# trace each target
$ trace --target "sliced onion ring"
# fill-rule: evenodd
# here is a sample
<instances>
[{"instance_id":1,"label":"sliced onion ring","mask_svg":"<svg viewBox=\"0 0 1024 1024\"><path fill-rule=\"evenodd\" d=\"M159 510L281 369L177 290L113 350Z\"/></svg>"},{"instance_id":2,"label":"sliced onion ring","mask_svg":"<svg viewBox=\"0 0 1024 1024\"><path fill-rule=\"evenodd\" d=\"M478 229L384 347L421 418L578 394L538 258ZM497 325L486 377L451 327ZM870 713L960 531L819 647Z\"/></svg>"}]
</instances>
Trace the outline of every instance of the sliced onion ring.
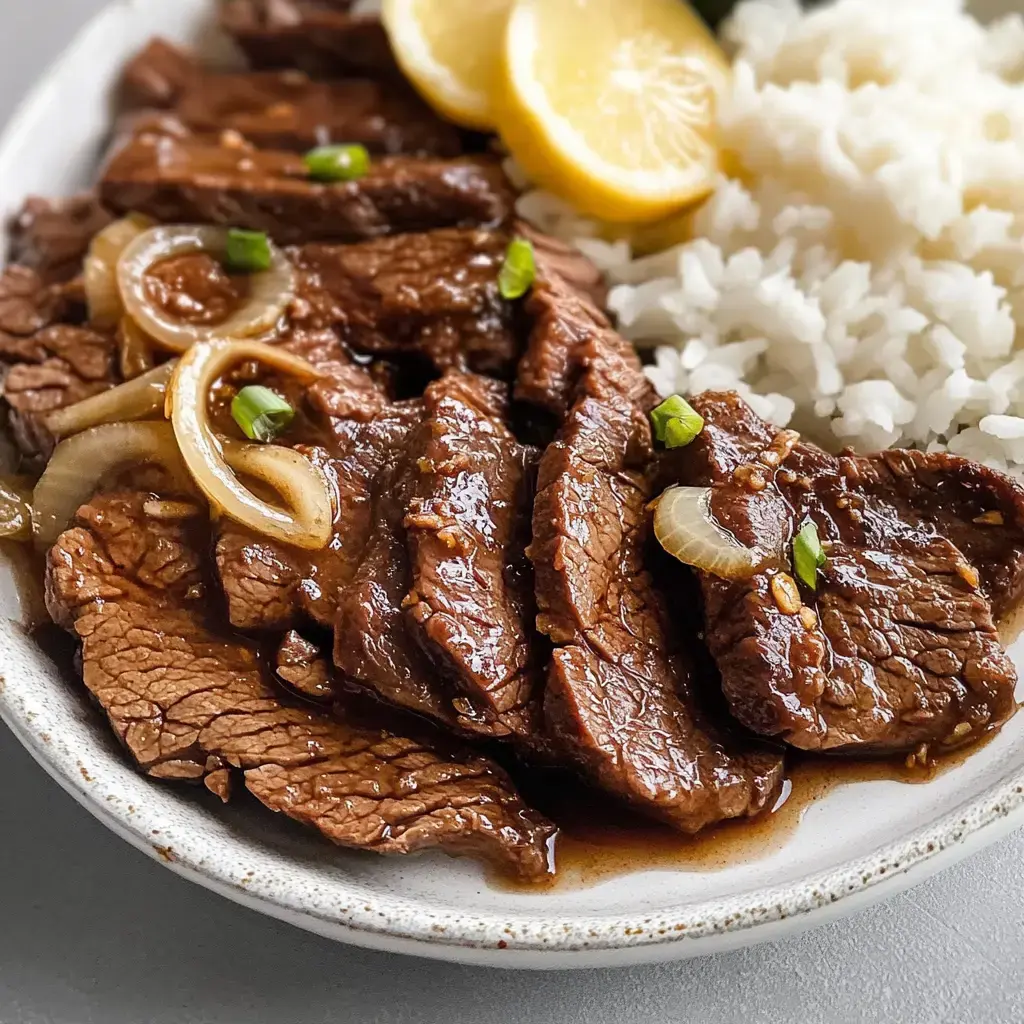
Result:
<instances>
[{"instance_id":1,"label":"sliced onion ring","mask_svg":"<svg viewBox=\"0 0 1024 1024\"><path fill-rule=\"evenodd\" d=\"M144 419L159 414L163 408L168 384L177 362L172 360L123 384L74 404L57 410L45 418L45 426L57 440L99 425Z\"/></svg>"},{"instance_id":2,"label":"sliced onion ring","mask_svg":"<svg viewBox=\"0 0 1024 1024\"><path fill-rule=\"evenodd\" d=\"M172 427L164 422L120 423L94 427L60 443L56 448L35 488L32 503L33 530L37 548L49 548L71 521L79 508L93 496L104 479L117 469L147 463L159 465L167 472L174 492L184 494L195 494L194 485L179 452Z\"/></svg>"},{"instance_id":3,"label":"sliced onion ring","mask_svg":"<svg viewBox=\"0 0 1024 1024\"><path fill-rule=\"evenodd\" d=\"M182 455L194 479L214 509L264 535L301 548L316 550L325 547L331 536L334 512L326 479L314 465L295 450L279 447L267 447L218 441L211 428L207 406L210 387L234 365L252 360L311 382L320 375L312 365L275 347L253 342L212 342L194 346L180 360L167 397L168 410ZM238 478L232 468L269 484L291 508L280 508L257 497Z\"/></svg>"},{"instance_id":4,"label":"sliced onion ring","mask_svg":"<svg viewBox=\"0 0 1024 1024\"><path fill-rule=\"evenodd\" d=\"M31 494L31 485L19 478L0 477L0 538L7 540L29 540L32 534L32 517L29 502Z\"/></svg>"},{"instance_id":5,"label":"sliced onion ring","mask_svg":"<svg viewBox=\"0 0 1024 1024\"><path fill-rule=\"evenodd\" d=\"M120 322L117 339L119 346L119 361L122 377L126 380L131 380L151 370L154 364L151 340L129 316L123 316Z\"/></svg>"},{"instance_id":6,"label":"sliced onion ring","mask_svg":"<svg viewBox=\"0 0 1024 1024\"><path fill-rule=\"evenodd\" d=\"M211 325L191 324L169 315L150 301L145 288L145 275L156 264L170 257L202 252L222 261L226 251L228 233L226 229L209 226L182 225L157 227L145 232L126 248L118 261L117 276L122 299L128 313L140 328L158 344L173 351L182 352L198 341L243 339L268 334L276 325L295 295L295 270L278 247L271 245L271 269L251 275L251 293L247 302L224 321Z\"/></svg>"},{"instance_id":7,"label":"sliced onion ring","mask_svg":"<svg viewBox=\"0 0 1024 1024\"><path fill-rule=\"evenodd\" d=\"M282 446L224 442L224 459L234 471L264 482L280 495L298 523L321 524L324 529L311 531L309 547L323 548L330 539L333 514L329 491L320 471L298 451ZM317 479L318 487L311 486L312 477ZM297 540L293 538L288 542L298 544Z\"/></svg>"},{"instance_id":8,"label":"sliced onion ring","mask_svg":"<svg viewBox=\"0 0 1024 1024\"><path fill-rule=\"evenodd\" d=\"M118 261L125 248L155 223L149 218L136 214L132 214L110 224L95 236L91 243L84 265L84 283L90 323L102 329L111 329L116 326L125 310L117 282L117 267Z\"/></svg>"},{"instance_id":9,"label":"sliced onion ring","mask_svg":"<svg viewBox=\"0 0 1024 1024\"><path fill-rule=\"evenodd\" d=\"M654 518L655 536L663 548L681 562L724 579L738 579L749 578L776 560L776 556L758 548L748 548L713 520L710 505L712 488L675 486L666 490L658 500Z\"/></svg>"},{"instance_id":10,"label":"sliced onion ring","mask_svg":"<svg viewBox=\"0 0 1024 1024\"><path fill-rule=\"evenodd\" d=\"M193 518L200 514L200 509L197 504L191 502L170 500L155 498L144 503L143 511L149 518L167 521L179 521Z\"/></svg>"}]
</instances>

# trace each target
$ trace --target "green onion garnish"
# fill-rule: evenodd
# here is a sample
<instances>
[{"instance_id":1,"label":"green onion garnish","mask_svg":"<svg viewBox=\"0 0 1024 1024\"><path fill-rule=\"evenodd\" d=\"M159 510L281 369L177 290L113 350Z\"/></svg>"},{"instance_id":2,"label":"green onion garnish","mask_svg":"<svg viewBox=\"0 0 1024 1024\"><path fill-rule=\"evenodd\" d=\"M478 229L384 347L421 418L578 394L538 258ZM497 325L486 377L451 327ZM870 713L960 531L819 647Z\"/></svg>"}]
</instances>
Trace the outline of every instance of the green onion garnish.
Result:
<instances>
[{"instance_id":1,"label":"green onion garnish","mask_svg":"<svg viewBox=\"0 0 1024 1024\"><path fill-rule=\"evenodd\" d=\"M342 182L356 180L366 175L370 169L371 157L365 146L357 144L346 145L329 145L316 148L307 153L304 159L310 179L322 182Z\"/></svg>"},{"instance_id":2,"label":"green onion garnish","mask_svg":"<svg viewBox=\"0 0 1024 1024\"><path fill-rule=\"evenodd\" d=\"M509 244L498 280L499 291L503 298L510 300L519 299L529 291L536 277L536 265L533 244L528 240L517 236Z\"/></svg>"},{"instance_id":3,"label":"green onion garnish","mask_svg":"<svg viewBox=\"0 0 1024 1024\"><path fill-rule=\"evenodd\" d=\"M680 395L673 395L657 406L650 414L656 439L669 448L683 447L691 443L703 431L704 419Z\"/></svg>"},{"instance_id":4,"label":"green onion garnish","mask_svg":"<svg viewBox=\"0 0 1024 1024\"><path fill-rule=\"evenodd\" d=\"M270 242L267 235L263 232L242 230L233 228L228 231L225 256L225 265L230 272L251 273L268 271L271 267L272 257Z\"/></svg>"},{"instance_id":5,"label":"green onion garnish","mask_svg":"<svg viewBox=\"0 0 1024 1024\"><path fill-rule=\"evenodd\" d=\"M243 387L234 398L231 405L231 412L235 421L249 439L260 442L268 443L276 439L294 419L295 413L291 406L270 389L257 385Z\"/></svg>"},{"instance_id":6,"label":"green onion garnish","mask_svg":"<svg viewBox=\"0 0 1024 1024\"><path fill-rule=\"evenodd\" d=\"M793 560L796 574L805 585L812 590L816 590L818 569L825 565L827 558L819 539L816 524L809 520L802 527L793 540Z\"/></svg>"}]
</instances>

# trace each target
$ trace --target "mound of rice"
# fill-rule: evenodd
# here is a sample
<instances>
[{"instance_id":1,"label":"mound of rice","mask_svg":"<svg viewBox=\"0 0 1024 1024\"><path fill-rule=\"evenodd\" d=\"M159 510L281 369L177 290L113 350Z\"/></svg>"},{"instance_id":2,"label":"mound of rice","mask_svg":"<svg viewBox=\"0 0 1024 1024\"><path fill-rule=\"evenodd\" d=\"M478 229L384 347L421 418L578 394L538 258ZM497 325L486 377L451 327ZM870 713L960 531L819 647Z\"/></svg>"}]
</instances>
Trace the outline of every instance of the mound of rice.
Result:
<instances>
[{"instance_id":1,"label":"mound of rice","mask_svg":"<svg viewBox=\"0 0 1024 1024\"><path fill-rule=\"evenodd\" d=\"M627 244L598 241L599 226L582 220L551 196L532 191L521 199L521 214L577 244L607 269L614 284L610 303L626 336L654 352L649 374L662 394L734 387L764 416L781 425L791 425L828 446L945 448L1024 476L1024 18L1016 14L985 27L966 14L958 0L845 0L803 15L794 0L754 0L741 6L725 29L725 41L735 56L735 85L721 107L723 144L738 156L743 179L721 178L716 193L694 216L688 242L657 255L633 259Z\"/></svg>"}]
</instances>

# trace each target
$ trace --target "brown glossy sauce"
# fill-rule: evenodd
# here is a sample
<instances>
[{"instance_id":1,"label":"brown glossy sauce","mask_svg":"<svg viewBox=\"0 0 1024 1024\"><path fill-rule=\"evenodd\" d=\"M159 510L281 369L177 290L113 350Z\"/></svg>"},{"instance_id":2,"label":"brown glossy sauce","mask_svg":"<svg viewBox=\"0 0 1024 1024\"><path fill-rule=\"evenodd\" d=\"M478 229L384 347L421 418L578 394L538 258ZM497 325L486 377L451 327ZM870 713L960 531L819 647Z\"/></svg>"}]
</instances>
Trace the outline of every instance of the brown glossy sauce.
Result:
<instances>
[{"instance_id":1,"label":"brown glossy sauce","mask_svg":"<svg viewBox=\"0 0 1024 1024\"><path fill-rule=\"evenodd\" d=\"M168 316L186 323L202 326L219 324L236 312L248 295L249 283L246 275L231 275L220 264L206 253L190 253L164 259L149 269L145 276L145 289L149 300L162 309Z\"/></svg>"},{"instance_id":2,"label":"brown glossy sauce","mask_svg":"<svg viewBox=\"0 0 1024 1024\"><path fill-rule=\"evenodd\" d=\"M876 781L894 781L910 784L926 784L962 763L992 739L994 732L978 743L944 756L927 767L908 768L902 759L851 759L793 755L787 765L787 776L774 808L753 818L727 822L690 837L641 817L599 794L560 778L557 786L546 787L538 780L521 780L527 800L554 820L561 827L554 848L555 874L539 883L522 882L491 872L488 885L501 890L532 893L588 888L629 873L658 869L706 873L757 861L779 851L791 839L809 807L843 785Z\"/></svg>"},{"instance_id":3,"label":"brown glossy sauce","mask_svg":"<svg viewBox=\"0 0 1024 1024\"><path fill-rule=\"evenodd\" d=\"M21 605L19 623L25 631L31 633L51 623L45 604L44 588L45 558L37 552L32 543L6 540L0 540L0 553L13 578L13 589L17 594Z\"/></svg>"}]
</instances>

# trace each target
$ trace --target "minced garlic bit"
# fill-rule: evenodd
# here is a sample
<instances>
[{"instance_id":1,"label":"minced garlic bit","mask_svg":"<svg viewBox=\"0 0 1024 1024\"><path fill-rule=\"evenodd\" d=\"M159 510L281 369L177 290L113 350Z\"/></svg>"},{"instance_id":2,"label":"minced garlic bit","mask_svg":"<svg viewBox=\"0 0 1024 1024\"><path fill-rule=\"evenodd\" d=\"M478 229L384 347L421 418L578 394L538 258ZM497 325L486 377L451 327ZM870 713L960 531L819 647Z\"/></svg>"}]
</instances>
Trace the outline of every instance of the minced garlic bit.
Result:
<instances>
[{"instance_id":1,"label":"minced garlic bit","mask_svg":"<svg viewBox=\"0 0 1024 1024\"><path fill-rule=\"evenodd\" d=\"M770 445L759 453L757 458L760 463L771 468L777 468L786 459L800 439L799 433L791 430L783 430L774 437Z\"/></svg>"},{"instance_id":2,"label":"minced garlic bit","mask_svg":"<svg viewBox=\"0 0 1024 1024\"><path fill-rule=\"evenodd\" d=\"M795 581L789 574L782 572L772 577L771 588L773 597L779 610L788 615L795 615L799 613L802 605L799 590Z\"/></svg>"},{"instance_id":3,"label":"minced garlic bit","mask_svg":"<svg viewBox=\"0 0 1024 1024\"><path fill-rule=\"evenodd\" d=\"M225 129L220 134L219 143L224 148L242 150L251 148L242 134L234 129Z\"/></svg>"},{"instance_id":4,"label":"minced garlic bit","mask_svg":"<svg viewBox=\"0 0 1024 1024\"><path fill-rule=\"evenodd\" d=\"M459 526L453 525L440 530L435 536L448 548L454 550L463 550L466 546L465 538Z\"/></svg>"},{"instance_id":5,"label":"minced garlic bit","mask_svg":"<svg viewBox=\"0 0 1024 1024\"><path fill-rule=\"evenodd\" d=\"M273 104L265 109L264 114L268 117L275 119L280 119L289 118L295 115L295 106L290 103L282 101Z\"/></svg>"},{"instance_id":6,"label":"minced garlic bit","mask_svg":"<svg viewBox=\"0 0 1024 1024\"><path fill-rule=\"evenodd\" d=\"M733 472L734 480L739 484L754 492L758 492L762 491L766 488L767 484L763 471L760 467L753 465L741 465Z\"/></svg>"},{"instance_id":7,"label":"minced garlic bit","mask_svg":"<svg viewBox=\"0 0 1024 1024\"><path fill-rule=\"evenodd\" d=\"M995 525L999 526L1004 525L1004 518L1002 513L997 510L992 510L975 517L973 521L978 524L987 525Z\"/></svg>"},{"instance_id":8,"label":"minced garlic bit","mask_svg":"<svg viewBox=\"0 0 1024 1024\"><path fill-rule=\"evenodd\" d=\"M929 755L929 747L927 743L922 743L917 747L915 751L907 756L905 763L907 768L912 769L916 767L927 768Z\"/></svg>"},{"instance_id":9,"label":"minced garlic bit","mask_svg":"<svg viewBox=\"0 0 1024 1024\"><path fill-rule=\"evenodd\" d=\"M452 700L452 706L457 713L465 717L475 717L475 710L470 701L462 697L457 697Z\"/></svg>"},{"instance_id":10,"label":"minced garlic bit","mask_svg":"<svg viewBox=\"0 0 1024 1024\"><path fill-rule=\"evenodd\" d=\"M957 572L972 589L977 590L980 584L980 576L977 570L967 562L963 560L959 560L956 566Z\"/></svg>"}]
</instances>

